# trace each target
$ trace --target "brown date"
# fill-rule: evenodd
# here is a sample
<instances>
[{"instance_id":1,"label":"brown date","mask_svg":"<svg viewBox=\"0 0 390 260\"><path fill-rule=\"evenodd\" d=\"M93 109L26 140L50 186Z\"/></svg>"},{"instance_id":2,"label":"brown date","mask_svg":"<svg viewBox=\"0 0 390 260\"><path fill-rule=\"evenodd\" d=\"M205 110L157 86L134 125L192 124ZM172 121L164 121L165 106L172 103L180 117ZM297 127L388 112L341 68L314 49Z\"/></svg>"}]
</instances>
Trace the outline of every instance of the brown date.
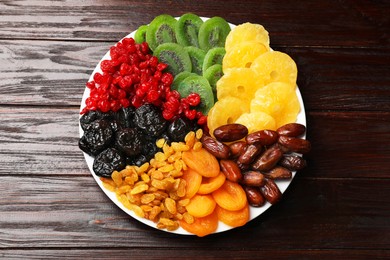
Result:
<instances>
[{"instance_id":1,"label":"brown date","mask_svg":"<svg viewBox=\"0 0 390 260\"><path fill-rule=\"evenodd\" d=\"M291 179L292 177L292 172L289 170L285 168L280 166L276 166L276 167L272 169L268 172L264 172L264 174L267 178L275 180L286 179Z\"/></svg>"},{"instance_id":2,"label":"brown date","mask_svg":"<svg viewBox=\"0 0 390 260\"><path fill-rule=\"evenodd\" d=\"M278 163L280 165L292 171L300 170L306 167L307 163L306 164L306 160L299 156L289 155L284 155Z\"/></svg>"},{"instance_id":3,"label":"brown date","mask_svg":"<svg viewBox=\"0 0 390 260\"><path fill-rule=\"evenodd\" d=\"M259 172L255 171L248 171L243 174L243 178L242 183L247 186L255 186L259 187L264 185L265 183L265 178L263 174Z\"/></svg>"},{"instance_id":4,"label":"brown date","mask_svg":"<svg viewBox=\"0 0 390 260\"><path fill-rule=\"evenodd\" d=\"M263 171L268 171L272 169L278 162L282 157L283 153L277 144L268 149L261 155L256 159L252 165L252 168L256 170Z\"/></svg>"},{"instance_id":5,"label":"brown date","mask_svg":"<svg viewBox=\"0 0 390 260\"><path fill-rule=\"evenodd\" d=\"M238 161L240 163L244 164L248 164L252 163L255 158L260 154L262 150L262 146L256 143L257 144L252 144L247 146L244 152L239 156Z\"/></svg>"},{"instance_id":6,"label":"brown date","mask_svg":"<svg viewBox=\"0 0 390 260\"><path fill-rule=\"evenodd\" d=\"M215 138L220 141L223 142L231 142L239 140L245 137L248 133L248 128L241 124L232 123L234 124L227 124L219 127L215 129L213 133Z\"/></svg>"},{"instance_id":7,"label":"brown date","mask_svg":"<svg viewBox=\"0 0 390 260\"><path fill-rule=\"evenodd\" d=\"M264 146L268 146L273 144L277 142L279 136L277 132L272 130L261 130L252 133L246 136L246 141L248 144L252 144L256 143Z\"/></svg>"},{"instance_id":8,"label":"brown date","mask_svg":"<svg viewBox=\"0 0 390 260\"><path fill-rule=\"evenodd\" d=\"M242 177L242 175L241 171L236 162L235 162L231 160L226 160L222 159L221 161L220 159L220 167L222 172L226 177L229 181L236 182L237 182L241 181Z\"/></svg>"},{"instance_id":9,"label":"brown date","mask_svg":"<svg viewBox=\"0 0 390 260\"><path fill-rule=\"evenodd\" d=\"M304 139L292 137L284 136L280 136L278 140L278 141L281 145L289 150L289 151L303 154L309 152L311 148L311 146L310 142Z\"/></svg>"},{"instance_id":10,"label":"brown date","mask_svg":"<svg viewBox=\"0 0 390 260\"><path fill-rule=\"evenodd\" d=\"M282 196L282 194L279 189L278 187L273 180L269 179L266 179L266 181L265 185L260 188L260 190L265 199L272 204L274 204L280 200Z\"/></svg>"},{"instance_id":11,"label":"brown date","mask_svg":"<svg viewBox=\"0 0 390 260\"><path fill-rule=\"evenodd\" d=\"M281 135L291 137L298 137L304 134L306 130L306 128L304 125L296 123L290 123L280 127L276 130L279 135Z\"/></svg>"},{"instance_id":12,"label":"brown date","mask_svg":"<svg viewBox=\"0 0 390 260\"><path fill-rule=\"evenodd\" d=\"M224 143L220 142L213 138L209 136L203 136L201 140L203 147L204 148L217 158L222 159L226 159L228 158L230 154L230 150L229 146L225 145Z\"/></svg>"},{"instance_id":13,"label":"brown date","mask_svg":"<svg viewBox=\"0 0 390 260\"><path fill-rule=\"evenodd\" d=\"M266 201L259 189L260 188L254 187L245 186L243 187L246 194L247 199L249 204L254 207L260 207L264 205Z\"/></svg>"},{"instance_id":14,"label":"brown date","mask_svg":"<svg viewBox=\"0 0 390 260\"><path fill-rule=\"evenodd\" d=\"M236 158L240 156L245 150L247 145L245 141L238 141L229 145L230 149L231 155L232 158Z\"/></svg>"}]
</instances>

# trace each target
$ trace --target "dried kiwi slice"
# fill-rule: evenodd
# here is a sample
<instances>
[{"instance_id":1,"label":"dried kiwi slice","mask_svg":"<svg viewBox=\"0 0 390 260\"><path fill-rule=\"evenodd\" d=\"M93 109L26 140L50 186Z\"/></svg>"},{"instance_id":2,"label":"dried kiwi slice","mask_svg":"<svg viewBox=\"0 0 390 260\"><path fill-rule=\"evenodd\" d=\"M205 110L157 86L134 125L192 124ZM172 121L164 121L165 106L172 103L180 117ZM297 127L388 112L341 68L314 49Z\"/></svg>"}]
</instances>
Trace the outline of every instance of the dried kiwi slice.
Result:
<instances>
[{"instance_id":1,"label":"dried kiwi slice","mask_svg":"<svg viewBox=\"0 0 390 260\"><path fill-rule=\"evenodd\" d=\"M190 94L193 93L197 93L200 95L201 101L200 105L197 108L197 110L202 112L206 116L208 112L211 109L214 104L214 98L212 90L210 85L208 81L203 77L198 75L194 75L186 78L179 84L178 91L180 93L181 97L186 97Z\"/></svg>"},{"instance_id":2,"label":"dried kiwi slice","mask_svg":"<svg viewBox=\"0 0 390 260\"><path fill-rule=\"evenodd\" d=\"M159 61L167 64L168 66L166 70L171 73L175 76L184 71L192 72L192 65L190 57L187 51L183 47L178 44L174 43L163 43L156 48L153 54L158 57Z\"/></svg>"},{"instance_id":3,"label":"dried kiwi slice","mask_svg":"<svg viewBox=\"0 0 390 260\"><path fill-rule=\"evenodd\" d=\"M216 84L217 82L223 75L222 65L220 64L216 64L211 66L203 73L203 77L204 77L208 80L211 87L216 101L217 95Z\"/></svg>"},{"instance_id":4,"label":"dried kiwi slice","mask_svg":"<svg viewBox=\"0 0 390 260\"><path fill-rule=\"evenodd\" d=\"M139 44L146 41L146 32L148 28L148 25L141 25L137 30L134 36L134 38L135 42Z\"/></svg>"},{"instance_id":5,"label":"dried kiwi slice","mask_svg":"<svg viewBox=\"0 0 390 260\"><path fill-rule=\"evenodd\" d=\"M191 72L185 71L184 71L180 73L175 76L173 81L171 85L171 90L177 90L180 83L186 78L193 75L197 75L196 74Z\"/></svg>"},{"instance_id":6,"label":"dried kiwi slice","mask_svg":"<svg viewBox=\"0 0 390 260\"><path fill-rule=\"evenodd\" d=\"M207 51L210 49L217 47L224 47L226 38L229 33L231 29L229 25L225 19L216 16L211 18L203 23L200 27L198 37L199 43L199 47Z\"/></svg>"},{"instance_id":7,"label":"dried kiwi slice","mask_svg":"<svg viewBox=\"0 0 390 260\"><path fill-rule=\"evenodd\" d=\"M217 64L221 64L222 66L223 57L225 56L226 52L224 47L218 47L216 48L211 49L206 53L205 58L203 63L203 67L202 69L204 73L210 66Z\"/></svg>"},{"instance_id":8,"label":"dried kiwi slice","mask_svg":"<svg viewBox=\"0 0 390 260\"><path fill-rule=\"evenodd\" d=\"M150 48L153 52L160 44L171 42L176 43L175 27L177 20L171 16L166 14L158 16L150 23L146 32L146 41L149 45Z\"/></svg>"},{"instance_id":9,"label":"dried kiwi slice","mask_svg":"<svg viewBox=\"0 0 390 260\"><path fill-rule=\"evenodd\" d=\"M198 74L198 75L202 75L203 63L205 58L206 52L203 50L193 46L186 46L188 47L184 47L184 48L188 53L190 57L192 65L192 72Z\"/></svg>"},{"instance_id":10,"label":"dried kiwi slice","mask_svg":"<svg viewBox=\"0 0 390 260\"><path fill-rule=\"evenodd\" d=\"M199 48L199 44L198 37L200 27L203 23L202 19L200 17L196 15L191 13L188 13L181 16L176 24L175 30L176 34L176 38L178 43L183 46L194 46Z\"/></svg>"}]
</instances>

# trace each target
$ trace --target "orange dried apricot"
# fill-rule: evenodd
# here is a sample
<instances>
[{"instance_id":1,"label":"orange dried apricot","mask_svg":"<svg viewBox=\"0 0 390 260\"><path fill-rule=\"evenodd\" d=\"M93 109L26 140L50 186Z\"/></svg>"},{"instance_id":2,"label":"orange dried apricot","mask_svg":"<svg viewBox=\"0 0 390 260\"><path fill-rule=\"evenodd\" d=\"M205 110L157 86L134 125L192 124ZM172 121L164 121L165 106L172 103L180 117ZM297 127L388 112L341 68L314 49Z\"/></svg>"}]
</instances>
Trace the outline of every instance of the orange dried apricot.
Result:
<instances>
[{"instance_id":1,"label":"orange dried apricot","mask_svg":"<svg viewBox=\"0 0 390 260\"><path fill-rule=\"evenodd\" d=\"M207 194L211 193L216 190L220 188L224 183L226 179L226 177L221 171L220 174L215 177L209 178L203 178L199 188L198 190L198 194Z\"/></svg>"},{"instance_id":2,"label":"orange dried apricot","mask_svg":"<svg viewBox=\"0 0 390 260\"><path fill-rule=\"evenodd\" d=\"M200 237L203 237L212 233L216 231L218 227L218 216L215 210L212 213L204 217L200 218L195 218L194 222L190 224L188 223L184 220L180 220L179 223L182 228L187 231Z\"/></svg>"},{"instance_id":3,"label":"orange dried apricot","mask_svg":"<svg viewBox=\"0 0 390 260\"><path fill-rule=\"evenodd\" d=\"M194 170L190 168L187 169L187 170L183 172L182 178L186 181L186 193L185 197L188 198L192 198L198 191L200 187L202 180L202 175L201 175L197 172Z\"/></svg>"},{"instance_id":4,"label":"orange dried apricot","mask_svg":"<svg viewBox=\"0 0 390 260\"><path fill-rule=\"evenodd\" d=\"M191 198L189 203L185 207L188 213L195 217L204 217L210 214L214 211L216 205L215 201L211 195L201 195L197 194Z\"/></svg>"},{"instance_id":5,"label":"orange dried apricot","mask_svg":"<svg viewBox=\"0 0 390 260\"><path fill-rule=\"evenodd\" d=\"M222 186L218 189L212 193L212 195L216 203L221 207L228 210L232 211L236 211L241 209L244 208L247 203L247 199L246 194L244 190L240 184L232 182L228 180L226 180Z\"/></svg>"},{"instance_id":6,"label":"orange dried apricot","mask_svg":"<svg viewBox=\"0 0 390 260\"><path fill-rule=\"evenodd\" d=\"M200 174L205 177L216 177L220 172L220 167L217 159L205 149L203 148L202 148L198 150L191 150L184 152L183 151L182 158L183 160L188 167L194 170Z\"/></svg>"},{"instance_id":7,"label":"orange dried apricot","mask_svg":"<svg viewBox=\"0 0 390 260\"><path fill-rule=\"evenodd\" d=\"M249 220L250 215L249 206L247 203L245 207L240 210L234 211L227 210L217 205L215 211L217 212L218 218L220 221L232 227L237 227L245 225Z\"/></svg>"}]
</instances>

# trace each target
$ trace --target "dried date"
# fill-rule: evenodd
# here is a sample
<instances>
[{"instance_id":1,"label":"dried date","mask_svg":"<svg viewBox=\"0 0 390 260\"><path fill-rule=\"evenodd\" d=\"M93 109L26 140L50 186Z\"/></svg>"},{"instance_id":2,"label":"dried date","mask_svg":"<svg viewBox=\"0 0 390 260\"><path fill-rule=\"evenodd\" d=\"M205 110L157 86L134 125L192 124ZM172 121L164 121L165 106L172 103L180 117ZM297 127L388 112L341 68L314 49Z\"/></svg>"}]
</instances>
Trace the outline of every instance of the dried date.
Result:
<instances>
[{"instance_id":1,"label":"dried date","mask_svg":"<svg viewBox=\"0 0 390 260\"><path fill-rule=\"evenodd\" d=\"M223 142L231 142L239 140L247 136L248 132L248 128L242 124L238 124L234 123L235 124L227 124L219 127L215 129L213 133L215 138L220 141Z\"/></svg>"},{"instance_id":2,"label":"dried date","mask_svg":"<svg viewBox=\"0 0 390 260\"><path fill-rule=\"evenodd\" d=\"M263 171L268 171L272 169L278 162L282 157L283 153L277 144L268 149L258 158L255 161L252 165L252 168L256 170Z\"/></svg>"},{"instance_id":3,"label":"dried date","mask_svg":"<svg viewBox=\"0 0 390 260\"><path fill-rule=\"evenodd\" d=\"M306 160L299 156L291 155L284 155L280 160L278 163L279 165L284 167L288 169L288 170L295 171L300 170L306 167L307 163L306 164Z\"/></svg>"},{"instance_id":4,"label":"dried date","mask_svg":"<svg viewBox=\"0 0 390 260\"><path fill-rule=\"evenodd\" d=\"M247 143L250 144L259 144L264 146L268 146L273 144L277 142L279 136L277 132L272 130L260 130L247 135L246 140Z\"/></svg>"},{"instance_id":5,"label":"dried date","mask_svg":"<svg viewBox=\"0 0 390 260\"><path fill-rule=\"evenodd\" d=\"M234 182L238 182L242 180L242 174L240 169L236 162L235 162L231 160L220 160L220 167L223 174L225 175L227 180Z\"/></svg>"},{"instance_id":6,"label":"dried date","mask_svg":"<svg viewBox=\"0 0 390 260\"><path fill-rule=\"evenodd\" d=\"M261 193L265 198L266 200L272 204L274 204L276 203L281 199L282 195L278 187L274 181L270 179L266 179L265 185L260 188Z\"/></svg>"},{"instance_id":7,"label":"dried date","mask_svg":"<svg viewBox=\"0 0 390 260\"><path fill-rule=\"evenodd\" d=\"M292 172L289 170L281 166L277 166L275 167L269 171L263 173L267 178L275 180L286 179L291 179L292 177Z\"/></svg>"},{"instance_id":8,"label":"dried date","mask_svg":"<svg viewBox=\"0 0 390 260\"><path fill-rule=\"evenodd\" d=\"M309 152L311 148L311 146L310 142L304 139L292 137L284 136L280 136L278 140L278 141L281 145L289 150L289 151L303 154Z\"/></svg>"},{"instance_id":9,"label":"dried date","mask_svg":"<svg viewBox=\"0 0 390 260\"><path fill-rule=\"evenodd\" d=\"M260 207L264 205L266 201L264 197L261 193L259 188L257 187L253 187L245 186L243 187L247 197L248 202L251 206L256 207Z\"/></svg>"},{"instance_id":10,"label":"dried date","mask_svg":"<svg viewBox=\"0 0 390 260\"><path fill-rule=\"evenodd\" d=\"M201 140L203 147L213 155L217 158L222 159L226 159L228 158L230 154L230 150L229 146L225 145L224 143L220 142L213 138L209 136L203 136Z\"/></svg>"},{"instance_id":11,"label":"dried date","mask_svg":"<svg viewBox=\"0 0 390 260\"><path fill-rule=\"evenodd\" d=\"M261 152L262 151L262 147L261 145L256 143L257 144L252 144L247 146L244 152L239 156L238 161L239 163L246 164L251 164L255 159Z\"/></svg>"},{"instance_id":12,"label":"dried date","mask_svg":"<svg viewBox=\"0 0 390 260\"><path fill-rule=\"evenodd\" d=\"M276 130L279 135L291 137L298 137L304 134L306 130L306 128L304 125L296 123L290 123L280 127Z\"/></svg>"},{"instance_id":13,"label":"dried date","mask_svg":"<svg viewBox=\"0 0 390 260\"><path fill-rule=\"evenodd\" d=\"M242 183L247 186L255 186L259 187L264 185L265 183L265 178L263 174L259 172L255 171L248 171L243 174L243 178Z\"/></svg>"}]
</instances>

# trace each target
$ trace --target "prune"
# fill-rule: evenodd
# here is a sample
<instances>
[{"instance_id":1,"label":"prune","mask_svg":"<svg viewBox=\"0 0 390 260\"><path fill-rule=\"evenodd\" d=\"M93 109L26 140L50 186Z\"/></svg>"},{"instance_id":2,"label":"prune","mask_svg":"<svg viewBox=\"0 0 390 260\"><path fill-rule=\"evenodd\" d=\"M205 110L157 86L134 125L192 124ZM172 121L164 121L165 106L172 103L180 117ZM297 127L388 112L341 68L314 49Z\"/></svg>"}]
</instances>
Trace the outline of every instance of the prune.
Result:
<instances>
[{"instance_id":1,"label":"prune","mask_svg":"<svg viewBox=\"0 0 390 260\"><path fill-rule=\"evenodd\" d=\"M141 133L135 128L124 128L117 132L116 137L115 144L116 148L117 148L128 156L135 156L141 153L142 147L143 137Z\"/></svg>"},{"instance_id":2,"label":"prune","mask_svg":"<svg viewBox=\"0 0 390 260\"><path fill-rule=\"evenodd\" d=\"M94 160L93 167L93 171L94 171L96 175L103 177L111 177L112 172L115 170L119 171L125 168L126 164L126 162L125 158L117 149L113 148L108 148L99 154L98 154Z\"/></svg>"},{"instance_id":3,"label":"prune","mask_svg":"<svg viewBox=\"0 0 390 260\"><path fill-rule=\"evenodd\" d=\"M104 113L98 110L91 110L87 113L82 115L80 119L80 124L81 128L85 131L86 127L93 122L97 120L104 119L108 121L110 121L112 120L114 115L113 112L109 111L111 112Z\"/></svg>"},{"instance_id":4,"label":"prune","mask_svg":"<svg viewBox=\"0 0 390 260\"><path fill-rule=\"evenodd\" d=\"M156 138L163 133L167 126L167 121L163 117L161 111L156 107L151 104L145 104L135 110L135 115L134 122L137 127L143 131L148 138Z\"/></svg>"},{"instance_id":5,"label":"prune","mask_svg":"<svg viewBox=\"0 0 390 260\"><path fill-rule=\"evenodd\" d=\"M95 110L91 110L84 114L80 117L80 124L81 128L85 131L86 128L89 124L98 119L101 119L102 115L102 112Z\"/></svg>"},{"instance_id":6,"label":"prune","mask_svg":"<svg viewBox=\"0 0 390 260\"><path fill-rule=\"evenodd\" d=\"M161 134L157 139L158 140L163 138L168 145L172 144L171 143L171 140L168 134L168 133L165 132Z\"/></svg>"},{"instance_id":7,"label":"prune","mask_svg":"<svg viewBox=\"0 0 390 260\"><path fill-rule=\"evenodd\" d=\"M114 134L115 133L116 133L123 128L125 127L121 126L123 125L119 123L117 119L113 119L109 121L110 126Z\"/></svg>"},{"instance_id":8,"label":"prune","mask_svg":"<svg viewBox=\"0 0 390 260\"><path fill-rule=\"evenodd\" d=\"M79 141L79 145L80 149L90 155L95 156L98 154L110 145L113 135L111 127L108 121L100 119L98 119L87 125L83 135Z\"/></svg>"},{"instance_id":9,"label":"prune","mask_svg":"<svg viewBox=\"0 0 390 260\"><path fill-rule=\"evenodd\" d=\"M142 166L144 163L149 161L147 157L145 155L141 154L140 155L135 158L134 157L133 164L137 166Z\"/></svg>"},{"instance_id":10,"label":"prune","mask_svg":"<svg viewBox=\"0 0 390 260\"><path fill-rule=\"evenodd\" d=\"M133 127L133 121L135 113L135 108L133 107L129 107L125 108L123 107L117 112L116 117L117 119L119 124L124 128L129 128Z\"/></svg>"},{"instance_id":11,"label":"prune","mask_svg":"<svg viewBox=\"0 0 390 260\"><path fill-rule=\"evenodd\" d=\"M156 142L154 141L148 141L150 142L143 143L142 150L142 152L141 152L147 159L147 161L151 160L157 152L161 150L156 146Z\"/></svg>"},{"instance_id":12,"label":"prune","mask_svg":"<svg viewBox=\"0 0 390 260\"><path fill-rule=\"evenodd\" d=\"M169 124L167 132L169 137L171 141L177 142L184 141L185 136L188 132L196 130L196 125L191 121L185 118L179 118Z\"/></svg>"}]
</instances>

